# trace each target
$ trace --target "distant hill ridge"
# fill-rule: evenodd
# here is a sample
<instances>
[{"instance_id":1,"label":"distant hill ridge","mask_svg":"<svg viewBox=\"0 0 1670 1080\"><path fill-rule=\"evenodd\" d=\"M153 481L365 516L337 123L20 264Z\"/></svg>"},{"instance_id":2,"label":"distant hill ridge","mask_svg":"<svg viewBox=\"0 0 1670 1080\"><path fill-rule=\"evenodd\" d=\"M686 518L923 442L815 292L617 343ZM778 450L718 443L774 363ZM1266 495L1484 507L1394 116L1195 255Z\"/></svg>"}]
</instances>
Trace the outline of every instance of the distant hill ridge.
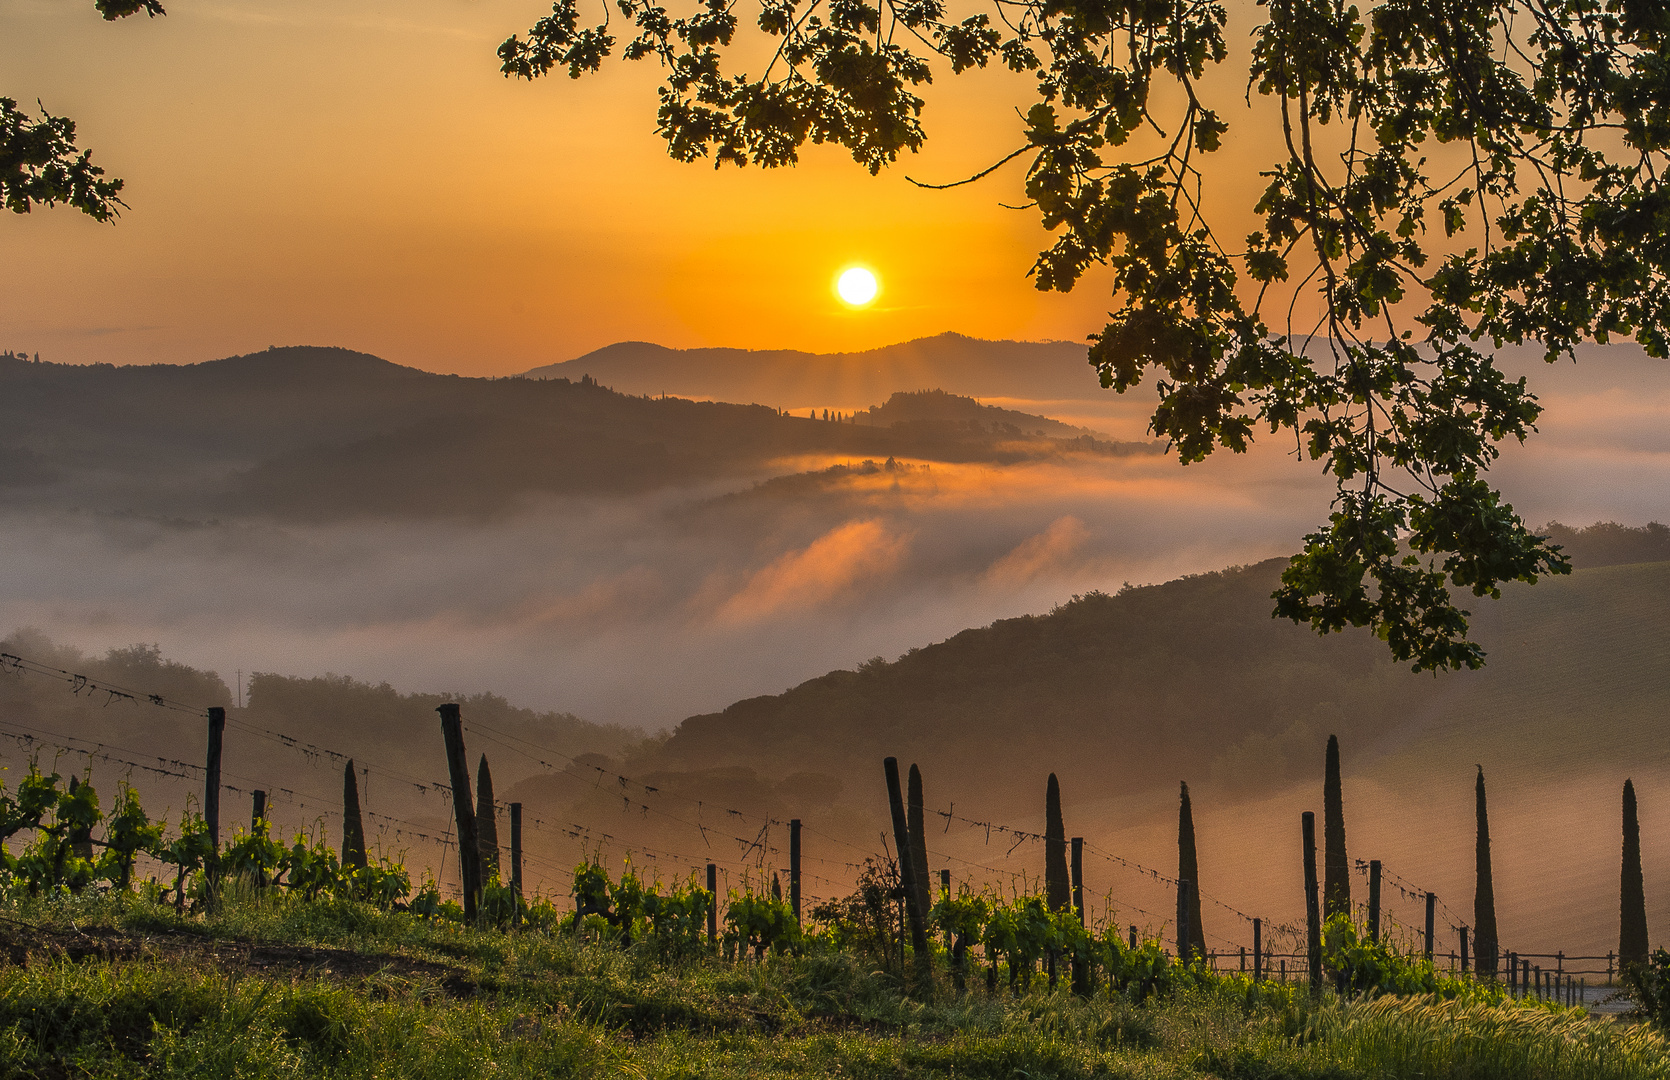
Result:
<instances>
[{"instance_id":1,"label":"distant hill ridge","mask_svg":"<svg viewBox=\"0 0 1670 1080\"><path fill-rule=\"evenodd\" d=\"M535 368L523 374L535 379L589 375L622 392L758 402L784 408L818 407L854 411L868 407L901 390L936 387L961 396L1036 399L1097 399L1106 395L1089 365L1087 344L1059 341L990 341L948 333L871 350L822 354L790 350L751 350L732 348L675 349L644 342L618 342L570 361Z\"/></svg>"},{"instance_id":2,"label":"distant hill ridge","mask_svg":"<svg viewBox=\"0 0 1670 1080\"><path fill-rule=\"evenodd\" d=\"M286 347L192 365L74 366L0 356L0 504L73 507L186 517L276 513L310 521L361 516L451 516L502 513L532 495L620 495L715 479L758 479L773 473L781 460L820 455L881 460L889 457L1000 464L1066 453L1150 452L1148 443L1083 442L1080 430L1019 413L986 410L968 399L934 399L996 422L926 421L872 426L815 421L768 406L648 396L609 389L585 371L546 379L474 378L429 373L344 348ZM923 385L914 376L864 402L884 401L897 387Z\"/></svg>"}]
</instances>

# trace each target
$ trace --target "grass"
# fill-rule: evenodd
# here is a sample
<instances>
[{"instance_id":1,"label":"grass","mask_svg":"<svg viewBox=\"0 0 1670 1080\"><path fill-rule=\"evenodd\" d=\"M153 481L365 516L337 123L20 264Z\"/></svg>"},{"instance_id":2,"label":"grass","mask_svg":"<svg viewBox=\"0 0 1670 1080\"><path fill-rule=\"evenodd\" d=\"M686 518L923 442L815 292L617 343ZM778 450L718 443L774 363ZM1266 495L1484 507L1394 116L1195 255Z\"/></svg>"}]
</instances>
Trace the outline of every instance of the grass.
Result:
<instances>
[{"instance_id":1,"label":"grass","mask_svg":"<svg viewBox=\"0 0 1670 1080\"><path fill-rule=\"evenodd\" d=\"M0 1080L16 1077L392 1078L627 1077L660 1080L708 1078L1173 1078L1505 1078L1670 1080L1670 1046L1645 1027L1589 1019L1579 1010L1475 1000L1382 999L1352 1003L1228 977L1204 989L1138 1005L1107 993L1086 1001L1041 985L1026 997L940 991L922 1001L850 956L816 955L732 966L703 957L669 965L637 951L537 934L499 935L341 902L234 896L214 917L185 917L135 898L23 901L0 909L0 1038Z\"/></svg>"}]
</instances>

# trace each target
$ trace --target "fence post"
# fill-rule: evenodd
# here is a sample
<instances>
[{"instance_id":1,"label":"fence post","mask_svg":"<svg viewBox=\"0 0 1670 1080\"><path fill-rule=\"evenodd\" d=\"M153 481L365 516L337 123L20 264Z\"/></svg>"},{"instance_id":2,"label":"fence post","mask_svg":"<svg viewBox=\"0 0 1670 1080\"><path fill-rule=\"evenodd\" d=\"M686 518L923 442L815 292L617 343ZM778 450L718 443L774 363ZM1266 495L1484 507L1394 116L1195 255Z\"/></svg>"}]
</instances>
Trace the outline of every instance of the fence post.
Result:
<instances>
[{"instance_id":1,"label":"fence post","mask_svg":"<svg viewBox=\"0 0 1670 1080\"><path fill-rule=\"evenodd\" d=\"M1460 962L1461 970L1464 974L1469 970L1468 929L1467 925L1462 925L1459 929L1460 953Z\"/></svg>"},{"instance_id":2,"label":"fence post","mask_svg":"<svg viewBox=\"0 0 1670 1080\"><path fill-rule=\"evenodd\" d=\"M1316 861L1315 819L1313 812L1307 811L1302 813L1302 831L1307 917L1307 949L1310 989L1313 995L1320 995L1322 983L1321 924Z\"/></svg>"},{"instance_id":3,"label":"fence post","mask_svg":"<svg viewBox=\"0 0 1670 1080\"><path fill-rule=\"evenodd\" d=\"M1262 933L1262 918L1253 918L1253 975L1255 983L1263 980Z\"/></svg>"},{"instance_id":4,"label":"fence post","mask_svg":"<svg viewBox=\"0 0 1670 1080\"><path fill-rule=\"evenodd\" d=\"M1369 934L1371 942L1378 944L1380 937L1381 860L1370 860L1369 869L1369 910L1368 914Z\"/></svg>"},{"instance_id":5,"label":"fence post","mask_svg":"<svg viewBox=\"0 0 1670 1080\"><path fill-rule=\"evenodd\" d=\"M898 862L916 970L919 980L925 984L931 976L931 961L923 912L919 908L918 896L926 891L926 881L918 885L915 879L914 843L906 812L896 757L886 757L884 761L884 770L898 855Z\"/></svg>"},{"instance_id":6,"label":"fence post","mask_svg":"<svg viewBox=\"0 0 1670 1080\"><path fill-rule=\"evenodd\" d=\"M225 725L225 710L221 707L209 707L208 712L208 740L206 760L203 815L214 850L218 853L220 844L219 815L220 780L224 729Z\"/></svg>"},{"instance_id":7,"label":"fence post","mask_svg":"<svg viewBox=\"0 0 1670 1080\"><path fill-rule=\"evenodd\" d=\"M1086 925L1086 917L1083 896L1082 867L1083 837L1073 837L1071 841L1071 893L1073 906L1077 913L1081 926Z\"/></svg>"},{"instance_id":8,"label":"fence post","mask_svg":"<svg viewBox=\"0 0 1670 1080\"><path fill-rule=\"evenodd\" d=\"M513 801L509 806L510 813L511 875L511 888L517 905L516 922L520 920L520 907L523 897L522 830L522 803Z\"/></svg>"},{"instance_id":9,"label":"fence post","mask_svg":"<svg viewBox=\"0 0 1670 1080\"><path fill-rule=\"evenodd\" d=\"M467 923L475 921L481 885L479 841L462 730L460 707L457 703L446 703L436 709L440 715L448 762L455 814L464 898L464 912Z\"/></svg>"},{"instance_id":10,"label":"fence post","mask_svg":"<svg viewBox=\"0 0 1670 1080\"><path fill-rule=\"evenodd\" d=\"M715 863L709 862L706 866L707 889L710 894L710 900L707 916L707 933L710 946L715 945L717 941L717 868Z\"/></svg>"},{"instance_id":11,"label":"fence post","mask_svg":"<svg viewBox=\"0 0 1670 1080\"><path fill-rule=\"evenodd\" d=\"M1191 946L1190 908L1189 903L1190 887L1191 883L1186 879L1180 879L1177 884L1177 926L1176 955L1179 963L1185 965L1189 963L1192 951Z\"/></svg>"},{"instance_id":12,"label":"fence post","mask_svg":"<svg viewBox=\"0 0 1670 1080\"><path fill-rule=\"evenodd\" d=\"M1434 956L1434 941L1436 894L1429 891L1426 895L1425 959L1431 964Z\"/></svg>"},{"instance_id":13,"label":"fence post","mask_svg":"<svg viewBox=\"0 0 1670 1080\"><path fill-rule=\"evenodd\" d=\"M801 819L795 818L790 820L790 848L789 852L790 868L790 898L793 915L798 926L801 921Z\"/></svg>"},{"instance_id":14,"label":"fence post","mask_svg":"<svg viewBox=\"0 0 1670 1080\"><path fill-rule=\"evenodd\" d=\"M267 792L258 789L252 792L252 809L251 830L252 834L256 831L259 822L266 817L266 810Z\"/></svg>"}]
</instances>

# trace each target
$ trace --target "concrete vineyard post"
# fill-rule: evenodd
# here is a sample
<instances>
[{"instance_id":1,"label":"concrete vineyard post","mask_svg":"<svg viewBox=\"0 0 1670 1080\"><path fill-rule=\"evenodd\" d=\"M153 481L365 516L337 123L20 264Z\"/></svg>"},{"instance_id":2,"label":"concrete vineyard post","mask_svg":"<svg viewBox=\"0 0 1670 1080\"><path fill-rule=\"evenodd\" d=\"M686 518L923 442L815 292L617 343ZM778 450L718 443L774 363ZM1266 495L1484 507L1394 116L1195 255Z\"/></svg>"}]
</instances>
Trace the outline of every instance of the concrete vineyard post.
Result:
<instances>
[{"instance_id":1,"label":"concrete vineyard post","mask_svg":"<svg viewBox=\"0 0 1670 1080\"><path fill-rule=\"evenodd\" d=\"M1497 970L1498 938L1494 899L1486 789L1481 766L1476 779L1476 878L1474 944L1477 975L1481 978L1494 978Z\"/></svg>"},{"instance_id":2,"label":"concrete vineyard post","mask_svg":"<svg viewBox=\"0 0 1670 1080\"><path fill-rule=\"evenodd\" d=\"M895 757L886 757L883 762L896 845L901 886L904 896L909 933L915 952L917 975L924 978L931 973L931 961L922 913L918 909L918 894L913 872L912 839L906 814L897 761Z\"/></svg>"},{"instance_id":3,"label":"concrete vineyard post","mask_svg":"<svg viewBox=\"0 0 1670 1080\"><path fill-rule=\"evenodd\" d=\"M1177 884L1177 923L1176 954L1178 962L1185 965L1189 964L1192 948L1190 918L1190 880L1180 879Z\"/></svg>"},{"instance_id":4,"label":"concrete vineyard post","mask_svg":"<svg viewBox=\"0 0 1670 1080\"><path fill-rule=\"evenodd\" d=\"M1347 855L1339 745L1336 735L1329 735L1326 751L1324 797L1324 862L1323 901L1325 919L1340 915L1351 916L1350 866Z\"/></svg>"},{"instance_id":5,"label":"concrete vineyard post","mask_svg":"<svg viewBox=\"0 0 1670 1080\"><path fill-rule=\"evenodd\" d=\"M1623 838L1620 886L1620 930L1618 958L1620 968L1647 962L1649 948L1637 802L1632 780L1626 778L1622 800L1622 822Z\"/></svg>"},{"instance_id":6,"label":"concrete vineyard post","mask_svg":"<svg viewBox=\"0 0 1670 1080\"><path fill-rule=\"evenodd\" d=\"M367 865L362 814L359 800L356 771L353 759L349 759L345 764L344 775L343 816L343 833L341 853L341 864L344 869L364 869Z\"/></svg>"},{"instance_id":7,"label":"concrete vineyard post","mask_svg":"<svg viewBox=\"0 0 1670 1080\"><path fill-rule=\"evenodd\" d=\"M488 760L483 753L480 758L477 776L477 794L475 806L476 811L481 877L484 884L489 879L500 880L500 854L497 829L496 800Z\"/></svg>"},{"instance_id":8,"label":"concrete vineyard post","mask_svg":"<svg viewBox=\"0 0 1670 1080\"><path fill-rule=\"evenodd\" d=\"M475 813L472 800L459 704L447 703L438 707L446 749L455 815L466 921L475 922L481 887L480 852Z\"/></svg>"}]
</instances>

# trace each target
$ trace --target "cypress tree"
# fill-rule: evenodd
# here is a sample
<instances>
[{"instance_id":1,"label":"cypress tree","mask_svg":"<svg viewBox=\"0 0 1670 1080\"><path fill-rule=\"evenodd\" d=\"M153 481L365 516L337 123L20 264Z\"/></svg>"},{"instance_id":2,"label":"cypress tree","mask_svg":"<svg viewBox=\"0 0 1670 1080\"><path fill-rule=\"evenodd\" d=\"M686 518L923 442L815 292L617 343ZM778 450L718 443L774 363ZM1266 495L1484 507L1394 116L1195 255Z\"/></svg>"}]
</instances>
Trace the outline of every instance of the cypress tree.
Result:
<instances>
[{"instance_id":1,"label":"cypress tree","mask_svg":"<svg viewBox=\"0 0 1670 1080\"><path fill-rule=\"evenodd\" d=\"M478 783L476 809L478 842L482 880L496 879L499 873L499 849L496 822L496 806L492 781L487 759L483 753L478 768Z\"/></svg>"},{"instance_id":2,"label":"cypress tree","mask_svg":"<svg viewBox=\"0 0 1670 1080\"><path fill-rule=\"evenodd\" d=\"M1623 853L1622 857L1619 968L1647 962L1649 948L1636 798L1631 780L1626 779L1623 791Z\"/></svg>"},{"instance_id":3,"label":"cypress tree","mask_svg":"<svg viewBox=\"0 0 1670 1080\"><path fill-rule=\"evenodd\" d=\"M1189 924L1188 940L1193 956L1204 957L1206 953L1205 939L1202 924L1199 871L1190 795L1186 782L1182 782L1181 787L1178 835L1179 864L1178 879L1189 882L1188 906Z\"/></svg>"},{"instance_id":4,"label":"cypress tree","mask_svg":"<svg viewBox=\"0 0 1670 1080\"><path fill-rule=\"evenodd\" d=\"M1486 791L1482 769L1479 765L1476 783L1476 809L1477 829L1476 852L1476 889L1474 909L1474 947L1477 973L1482 977L1494 978L1497 970L1497 956L1498 940L1492 877Z\"/></svg>"},{"instance_id":5,"label":"cypress tree","mask_svg":"<svg viewBox=\"0 0 1670 1080\"><path fill-rule=\"evenodd\" d=\"M1324 920L1342 914L1349 918L1351 914L1350 868L1347 855L1338 738L1331 734L1327 742L1324 794L1324 879L1323 887Z\"/></svg>"},{"instance_id":6,"label":"cypress tree","mask_svg":"<svg viewBox=\"0 0 1670 1080\"><path fill-rule=\"evenodd\" d=\"M1046 899L1051 910L1063 911L1071 908L1071 884L1067 860L1065 830L1061 807L1059 782L1055 774L1051 773L1048 779L1046 798L1045 869Z\"/></svg>"},{"instance_id":7,"label":"cypress tree","mask_svg":"<svg viewBox=\"0 0 1670 1080\"><path fill-rule=\"evenodd\" d=\"M354 763L351 759L346 763L344 777L344 817L341 862L344 867L365 868L367 864L363 825L357 785L357 777Z\"/></svg>"},{"instance_id":8,"label":"cypress tree","mask_svg":"<svg viewBox=\"0 0 1670 1080\"><path fill-rule=\"evenodd\" d=\"M908 776L908 812L911 844L909 854L912 861L912 880L918 909L925 922L933 906L932 891L928 876L925 834L923 781L918 767L912 763Z\"/></svg>"}]
</instances>

